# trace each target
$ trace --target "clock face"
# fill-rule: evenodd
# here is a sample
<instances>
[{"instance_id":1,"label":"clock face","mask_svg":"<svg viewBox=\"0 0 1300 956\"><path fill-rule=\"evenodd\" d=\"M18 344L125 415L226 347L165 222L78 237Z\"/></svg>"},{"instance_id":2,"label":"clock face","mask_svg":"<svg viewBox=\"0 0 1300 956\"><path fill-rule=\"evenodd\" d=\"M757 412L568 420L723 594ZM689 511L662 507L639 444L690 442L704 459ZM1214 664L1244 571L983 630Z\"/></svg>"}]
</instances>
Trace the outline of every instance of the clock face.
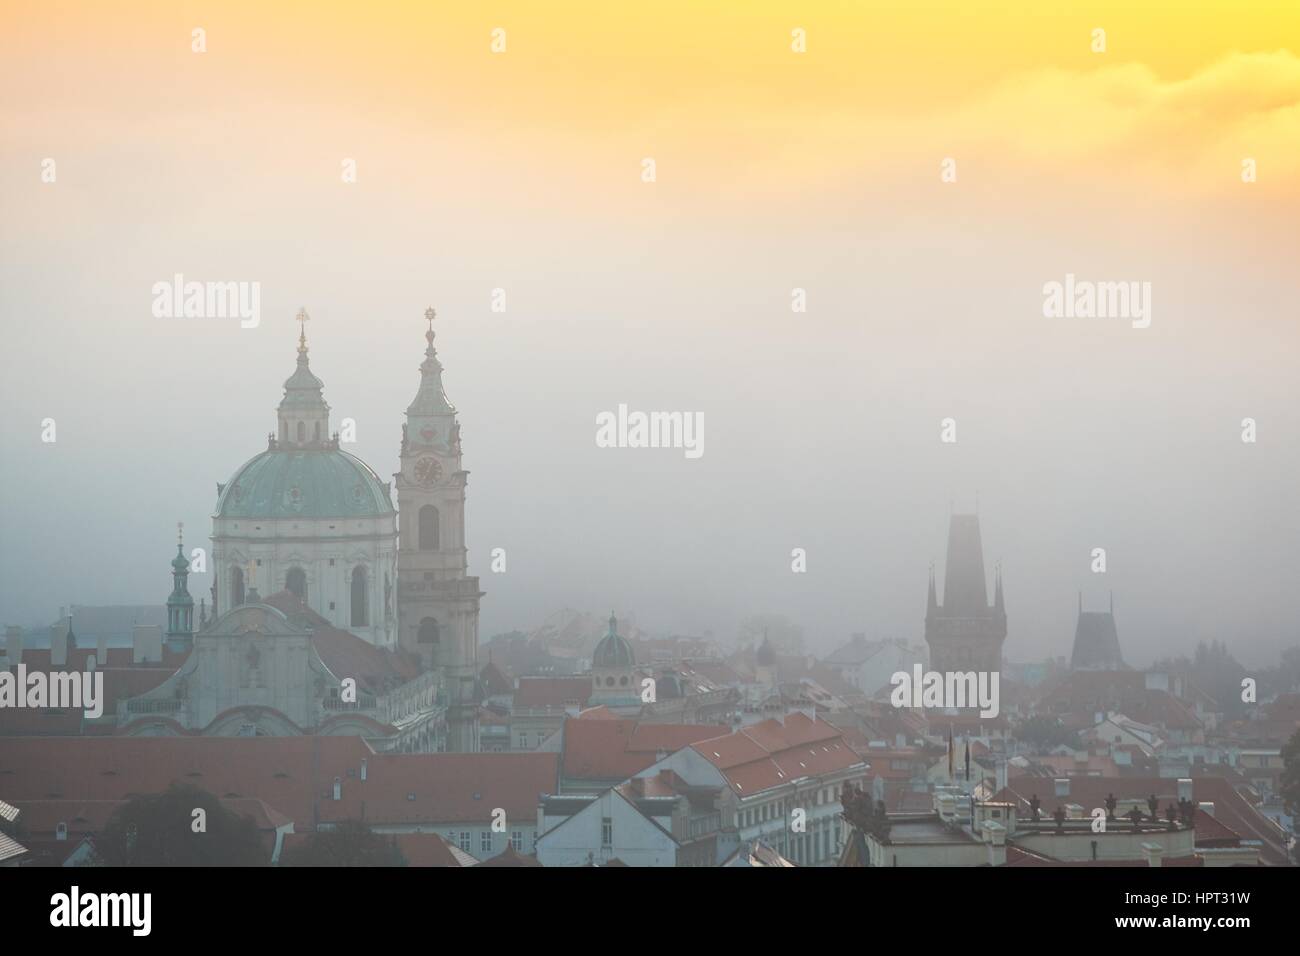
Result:
<instances>
[{"instance_id":1,"label":"clock face","mask_svg":"<svg viewBox=\"0 0 1300 956\"><path fill-rule=\"evenodd\" d=\"M429 456L418 460L415 465L413 473L416 481L421 484L428 486L432 485L441 477L442 469L437 459Z\"/></svg>"}]
</instances>

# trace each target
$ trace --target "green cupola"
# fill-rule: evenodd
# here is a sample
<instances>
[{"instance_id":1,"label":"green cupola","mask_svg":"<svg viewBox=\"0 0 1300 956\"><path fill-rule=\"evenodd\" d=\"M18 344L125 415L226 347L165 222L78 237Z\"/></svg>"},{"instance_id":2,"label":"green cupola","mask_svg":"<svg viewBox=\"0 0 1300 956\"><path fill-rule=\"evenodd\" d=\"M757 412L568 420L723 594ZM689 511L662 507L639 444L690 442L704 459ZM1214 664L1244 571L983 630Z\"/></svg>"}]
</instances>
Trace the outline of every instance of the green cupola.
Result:
<instances>
[{"instance_id":1,"label":"green cupola","mask_svg":"<svg viewBox=\"0 0 1300 956\"><path fill-rule=\"evenodd\" d=\"M177 553L171 562L174 583L172 591L166 603L168 620L167 632L166 636L169 649L180 653L192 647L194 602L188 591L187 582L190 565L183 552L183 526L178 523L178 536Z\"/></svg>"}]
</instances>

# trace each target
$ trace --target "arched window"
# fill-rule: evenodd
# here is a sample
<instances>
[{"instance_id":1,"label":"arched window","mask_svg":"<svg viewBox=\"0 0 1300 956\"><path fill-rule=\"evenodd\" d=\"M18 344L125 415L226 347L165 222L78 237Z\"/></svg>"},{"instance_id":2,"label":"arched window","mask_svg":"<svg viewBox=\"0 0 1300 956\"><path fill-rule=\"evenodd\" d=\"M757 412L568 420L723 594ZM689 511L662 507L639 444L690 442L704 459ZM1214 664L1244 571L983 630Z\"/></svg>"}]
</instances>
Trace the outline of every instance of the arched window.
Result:
<instances>
[{"instance_id":1,"label":"arched window","mask_svg":"<svg viewBox=\"0 0 1300 956\"><path fill-rule=\"evenodd\" d=\"M365 570L361 565L353 569L351 580L351 626L364 626L368 625L367 602L367 586Z\"/></svg>"},{"instance_id":2,"label":"arched window","mask_svg":"<svg viewBox=\"0 0 1300 956\"><path fill-rule=\"evenodd\" d=\"M286 576L285 589L297 596L299 600L305 603L307 599L307 582L305 571L297 566L289 570Z\"/></svg>"},{"instance_id":3,"label":"arched window","mask_svg":"<svg viewBox=\"0 0 1300 956\"><path fill-rule=\"evenodd\" d=\"M430 551L439 549L439 513L433 505L425 505L420 508L418 515L418 549L422 551Z\"/></svg>"},{"instance_id":4,"label":"arched window","mask_svg":"<svg viewBox=\"0 0 1300 956\"><path fill-rule=\"evenodd\" d=\"M420 623L418 635L418 643L425 644L436 644L440 643L440 629L437 621L432 618L424 618Z\"/></svg>"},{"instance_id":5,"label":"arched window","mask_svg":"<svg viewBox=\"0 0 1300 956\"><path fill-rule=\"evenodd\" d=\"M296 434L297 432L297 441L300 443L304 443L306 434L305 423L300 420L297 424Z\"/></svg>"},{"instance_id":6,"label":"arched window","mask_svg":"<svg viewBox=\"0 0 1300 956\"><path fill-rule=\"evenodd\" d=\"M242 569L237 566L231 568L230 576L231 586L232 607L240 606L245 603L245 592L244 575Z\"/></svg>"}]
</instances>

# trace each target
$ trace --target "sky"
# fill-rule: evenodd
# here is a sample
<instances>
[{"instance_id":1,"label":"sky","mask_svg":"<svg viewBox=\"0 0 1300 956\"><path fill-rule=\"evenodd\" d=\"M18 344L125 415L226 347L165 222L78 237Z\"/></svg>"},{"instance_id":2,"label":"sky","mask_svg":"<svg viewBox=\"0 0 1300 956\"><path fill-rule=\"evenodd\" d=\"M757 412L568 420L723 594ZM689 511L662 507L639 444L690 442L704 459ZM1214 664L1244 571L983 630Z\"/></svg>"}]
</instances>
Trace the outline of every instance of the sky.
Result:
<instances>
[{"instance_id":1,"label":"sky","mask_svg":"<svg viewBox=\"0 0 1300 956\"><path fill-rule=\"evenodd\" d=\"M534 627L558 608L614 609L653 631L732 637L749 614L782 613L803 627L810 649L827 652L854 633L921 640L928 565L942 571L949 512L980 510L986 564L1003 566L1011 659L1069 655L1078 601L1099 610L1113 591L1121 644L1135 665L1222 639L1246 665L1264 666L1297 640L1296 362L1300 175L1300 9L1290 2L932 3L512 4L5 3L0 21L0 617L10 624L52 620L61 604L162 603L179 520L194 546L206 545L217 486L262 448L295 357L297 308L308 308L311 361L335 416L358 421L356 453L386 479L396 470L402 413L417 389L426 306L438 308L438 348L464 437L470 570L483 580L481 635ZM191 280L260 282L262 320L155 318L151 288L179 272ZM619 407L702 414L705 452L596 447L596 415ZM1150 283L1150 320L1044 316L1044 284L1078 280ZM495 547L507 549L506 574L487 567ZM807 573L791 572L791 549L806 549ZM1107 572L1093 573L1092 549L1106 548ZM956 443L940 441L943 419L956 421ZM45 418L57 422L57 442L41 441Z\"/></svg>"}]
</instances>

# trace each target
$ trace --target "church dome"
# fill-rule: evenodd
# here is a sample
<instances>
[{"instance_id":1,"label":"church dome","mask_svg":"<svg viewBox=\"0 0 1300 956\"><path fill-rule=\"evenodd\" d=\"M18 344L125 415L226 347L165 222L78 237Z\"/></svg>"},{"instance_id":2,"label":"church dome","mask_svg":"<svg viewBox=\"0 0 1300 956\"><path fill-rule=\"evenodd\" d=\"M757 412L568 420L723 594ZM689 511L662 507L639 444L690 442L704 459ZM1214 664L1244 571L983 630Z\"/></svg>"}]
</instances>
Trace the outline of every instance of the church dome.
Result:
<instances>
[{"instance_id":1,"label":"church dome","mask_svg":"<svg viewBox=\"0 0 1300 956\"><path fill-rule=\"evenodd\" d=\"M220 487L215 518L342 518L387 516L394 512L389 488L370 467L358 458L335 448L277 448L261 453L243 465L226 485Z\"/></svg>"},{"instance_id":2,"label":"church dome","mask_svg":"<svg viewBox=\"0 0 1300 956\"><path fill-rule=\"evenodd\" d=\"M616 632L616 619L612 614L609 620L609 631L598 643L593 653L592 663L594 668L626 668L635 665L634 654L630 643Z\"/></svg>"}]
</instances>

